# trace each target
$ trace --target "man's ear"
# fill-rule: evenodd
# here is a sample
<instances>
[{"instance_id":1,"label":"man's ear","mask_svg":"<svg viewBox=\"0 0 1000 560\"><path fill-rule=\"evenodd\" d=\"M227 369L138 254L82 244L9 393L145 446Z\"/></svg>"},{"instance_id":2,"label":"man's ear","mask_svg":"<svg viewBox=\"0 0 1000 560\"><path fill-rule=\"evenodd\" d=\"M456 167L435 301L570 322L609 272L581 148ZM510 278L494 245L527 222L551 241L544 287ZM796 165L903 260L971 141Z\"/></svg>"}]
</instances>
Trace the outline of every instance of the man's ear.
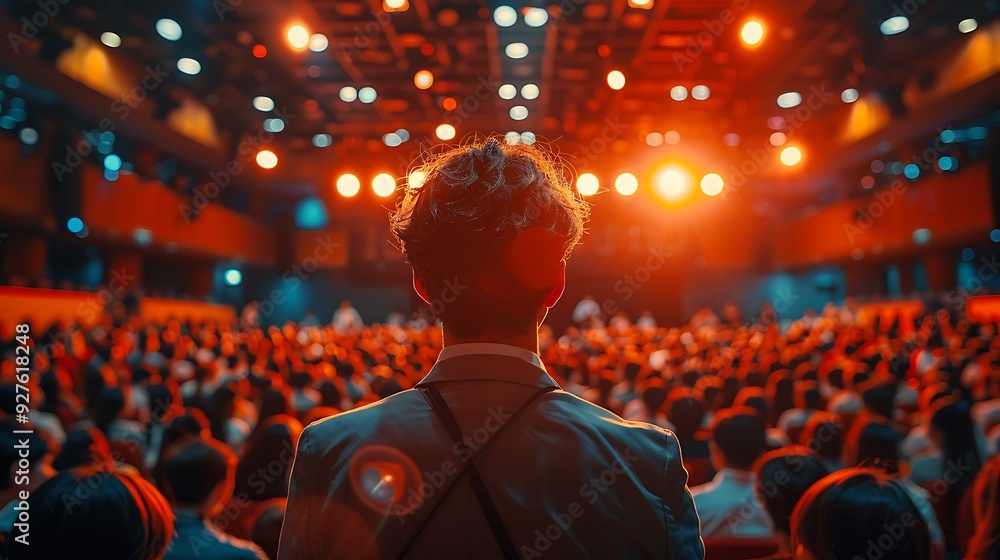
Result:
<instances>
[{"instance_id":1,"label":"man's ear","mask_svg":"<svg viewBox=\"0 0 1000 560\"><path fill-rule=\"evenodd\" d=\"M561 297L564 292L566 283L566 262L561 260L558 266L558 276L557 281L550 292L543 298L543 304L546 308L550 308L554 307Z\"/></svg>"},{"instance_id":2,"label":"man's ear","mask_svg":"<svg viewBox=\"0 0 1000 560\"><path fill-rule=\"evenodd\" d=\"M414 272L413 277L413 287L416 292L425 303L431 304L431 300L428 295L426 289L421 281Z\"/></svg>"}]
</instances>

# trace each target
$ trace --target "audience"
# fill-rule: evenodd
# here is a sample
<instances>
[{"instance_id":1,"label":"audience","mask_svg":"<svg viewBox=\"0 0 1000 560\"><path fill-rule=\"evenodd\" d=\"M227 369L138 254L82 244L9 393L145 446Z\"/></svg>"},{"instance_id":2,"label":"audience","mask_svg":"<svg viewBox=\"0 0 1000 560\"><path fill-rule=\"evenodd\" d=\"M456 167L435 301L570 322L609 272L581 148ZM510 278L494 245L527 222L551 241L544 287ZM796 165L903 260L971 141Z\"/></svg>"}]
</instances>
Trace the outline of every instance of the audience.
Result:
<instances>
[{"instance_id":1,"label":"audience","mask_svg":"<svg viewBox=\"0 0 1000 560\"><path fill-rule=\"evenodd\" d=\"M711 432L710 453L712 464L718 472L710 482L692 488L692 495L701 520L703 537L724 536L767 536L774 533L771 521L754 491L757 480L752 468L755 461L764 450L765 438L765 424L758 411L749 407L726 409L717 414Z\"/></svg>"},{"instance_id":2,"label":"audience","mask_svg":"<svg viewBox=\"0 0 1000 560\"><path fill-rule=\"evenodd\" d=\"M796 559L811 560L854 560L861 558L928 560L932 558L930 533L919 512L899 482L880 471L861 468L847 468L829 475L809 487L795 506L791 523L792 545Z\"/></svg>"},{"instance_id":3,"label":"audience","mask_svg":"<svg viewBox=\"0 0 1000 560\"><path fill-rule=\"evenodd\" d=\"M622 316L605 323L599 309L587 311L582 326L539 335L541 360L566 390L635 421L652 423L675 431L686 461L711 462L710 482L691 488L705 537L771 538L780 543L780 553L816 558L928 558L1000 559L1000 464L995 456L1000 430L1000 342L993 324L975 325L941 313L915 322L916 332L853 323L853 314L831 308L796 321L774 322L773 317L742 323L701 312L700 328L629 324ZM36 429L30 438L31 549L17 543L17 492L15 439L1 445L0 464L9 473L0 483L0 535L9 558L190 558L197 542L200 558L266 558L275 556L294 451L304 425L368 404L414 386L436 361L442 334L424 318L361 326L350 309L341 311L339 328L314 321L271 326L108 319L89 329L68 322L38 333L31 416ZM0 430L9 440L16 429L10 331L0 324L0 349L6 364L0 372ZM89 494L69 509L62 502L81 487ZM99 540L109 548L87 552L77 543ZM907 530L897 539L896 520Z\"/></svg>"},{"instance_id":4,"label":"audience","mask_svg":"<svg viewBox=\"0 0 1000 560\"><path fill-rule=\"evenodd\" d=\"M192 558L204 558L208 560L266 560L266 556L255 544L234 538L217 529L209 520L218 515L233 493L238 458L227 446L215 440L189 436L171 447L165 457L160 486L170 503L175 517L175 532L163 560L182 560Z\"/></svg>"}]
</instances>

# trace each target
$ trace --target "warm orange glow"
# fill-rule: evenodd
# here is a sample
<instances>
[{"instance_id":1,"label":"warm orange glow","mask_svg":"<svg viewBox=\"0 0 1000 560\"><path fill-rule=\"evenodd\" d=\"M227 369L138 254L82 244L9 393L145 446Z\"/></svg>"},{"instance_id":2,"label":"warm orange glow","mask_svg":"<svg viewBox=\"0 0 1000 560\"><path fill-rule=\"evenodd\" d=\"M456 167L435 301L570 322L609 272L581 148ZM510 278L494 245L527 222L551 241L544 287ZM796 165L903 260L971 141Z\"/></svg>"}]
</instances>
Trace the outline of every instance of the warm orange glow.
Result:
<instances>
[{"instance_id":1,"label":"warm orange glow","mask_svg":"<svg viewBox=\"0 0 1000 560\"><path fill-rule=\"evenodd\" d=\"M278 164L278 159L275 153L269 150L262 150L256 154L256 161L259 166L265 169L272 169Z\"/></svg>"},{"instance_id":2,"label":"warm orange glow","mask_svg":"<svg viewBox=\"0 0 1000 560\"><path fill-rule=\"evenodd\" d=\"M594 174L588 173L584 173L579 176L577 180L577 188L580 194L586 196L590 196L594 195L598 192L600 185L598 178Z\"/></svg>"},{"instance_id":3,"label":"warm orange glow","mask_svg":"<svg viewBox=\"0 0 1000 560\"><path fill-rule=\"evenodd\" d=\"M622 173L616 178L615 185L615 190L624 196L630 196L638 191L638 179L631 173Z\"/></svg>"},{"instance_id":4,"label":"warm orange glow","mask_svg":"<svg viewBox=\"0 0 1000 560\"><path fill-rule=\"evenodd\" d=\"M348 197L348 198L357 195L360 190L360 181L354 174L344 174L339 177L336 184L337 191L343 196Z\"/></svg>"},{"instance_id":5,"label":"warm orange glow","mask_svg":"<svg viewBox=\"0 0 1000 560\"><path fill-rule=\"evenodd\" d=\"M797 146L787 146L781 152L780 159L783 164L790 167L798 164L802 159L802 152Z\"/></svg>"},{"instance_id":6,"label":"warm orange glow","mask_svg":"<svg viewBox=\"0 0 1000 560\"><path fill-rule=\"evenodd\" d=\"M689 169L679 164L672 163L666 165L654 174L653 187L657 195L664 201L671 204L677 204L685 201L690 198L693 193L693 175Z\"/></svg>"},{"instance_id":7,"label":"warm orange glow","mask_svg":"<svg viewBox=\"0 0 1000 560\"><path fill-rule=\"evenodd\" d=\"M293 25L288 29L286 34L289 44L295 49L300 50L305 49L309 42L310 38L309 32L302 25Z\"/></svg>"},{"instance_id":8,"label":"warm orange glow","mask_svg":"<svg viewBox=\"0 0 1000 560\"><path fill-rule=\"evenodd\" d=\"M386 197L391 195L395 191L396 185L395 179L389 173L380 173L373 178L372 183L372 187L375 194L381 197Z\"/></svg>"},{"instance_id":9,"label":"warm orange glow","mask_svg":"<svg viewBox=\"0 0 1000 560\"><path fill-rule=\"evenodd\" d=\"M742 41L749 47L757 47L763 38L765 31L763 26L759 21L753 20L748 20L743 26L740 33Z\"/></svg>"},{"instance_id":10,"label":"warm orange glow","mask_svg":"<svg viewBox=\"0 0 1000 560\"><path fill-rule=\"evenodd\" d=\"M417 88L423 90L429 89L434 81L434 75L428 70L419 70L414 77L414 83Z\"/></svg>"},{"instance_id":11,"label":"warm orange glow","mask_svg":"<svg viewBox=\"0 0 1000 560\"><path fill-rule=\"evenodd\" d=\"M409 188L417 189L422 187L426 179L426 174L422 171L418 169L413 171L408 175L407 182Z\"/></svg>"}]
</instances>

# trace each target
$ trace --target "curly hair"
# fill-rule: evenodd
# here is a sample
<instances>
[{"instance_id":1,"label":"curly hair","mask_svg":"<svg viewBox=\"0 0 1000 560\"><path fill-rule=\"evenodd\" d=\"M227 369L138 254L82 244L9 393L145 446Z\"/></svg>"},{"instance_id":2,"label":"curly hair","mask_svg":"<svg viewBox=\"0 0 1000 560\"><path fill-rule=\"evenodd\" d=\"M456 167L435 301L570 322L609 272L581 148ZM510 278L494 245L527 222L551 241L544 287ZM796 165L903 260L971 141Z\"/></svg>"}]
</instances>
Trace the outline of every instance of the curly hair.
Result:
<instances>
[{"instance_id":1,"label":"curly hair","mask_svg":"<svg viewBox=\"0 0 1000 560\"><path fill-rule=\"evenodd\" d=\"M431 299L431 310L455 333L470 337L493 332L512 332L532 325L541 307L542 298L559 282L563 263L583 234L590 208L568 183L568 167L552 153L537 145L506 145L491 137L484 142L461 146L428 159L420 167L426 178L422 186L408 185L390 218L391 232Z\"/></svg>"}]
</instances>

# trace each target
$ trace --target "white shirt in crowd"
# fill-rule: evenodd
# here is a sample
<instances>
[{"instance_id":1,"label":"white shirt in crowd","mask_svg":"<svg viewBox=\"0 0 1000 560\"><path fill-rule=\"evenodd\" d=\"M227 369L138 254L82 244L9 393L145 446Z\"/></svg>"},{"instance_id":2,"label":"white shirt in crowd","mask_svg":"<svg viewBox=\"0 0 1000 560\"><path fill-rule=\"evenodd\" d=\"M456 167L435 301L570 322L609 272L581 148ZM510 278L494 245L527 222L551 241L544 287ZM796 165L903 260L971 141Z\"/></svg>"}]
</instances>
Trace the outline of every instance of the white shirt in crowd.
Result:
<instances>
[{"instance_id":1,"label":"white shirt in crowd","mask_svg":"<svg viewBox=\"0 0 1000 560\"><path fill-rule=\"evenodd\" d=\"M690 489L700 518L703 537L732 536L757 537L768 537L774 534L772 521L754 493L756 478L755 473L727 468L722 468L710 482Z\"/></svg>"}]
</instances>

